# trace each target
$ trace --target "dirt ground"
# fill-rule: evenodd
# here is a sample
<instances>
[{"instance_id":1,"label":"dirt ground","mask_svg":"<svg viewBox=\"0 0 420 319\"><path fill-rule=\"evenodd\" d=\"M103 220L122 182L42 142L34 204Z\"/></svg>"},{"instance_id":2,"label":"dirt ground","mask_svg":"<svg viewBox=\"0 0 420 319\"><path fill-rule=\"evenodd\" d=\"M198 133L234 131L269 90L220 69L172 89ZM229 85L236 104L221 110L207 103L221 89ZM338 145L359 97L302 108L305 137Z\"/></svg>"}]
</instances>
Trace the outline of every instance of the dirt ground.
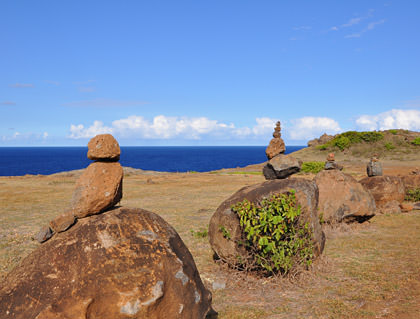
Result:
<instances>
[{"instance_id":1,"label":"dirt ground","mask_svg":"<svg viewBox=\"0 0 420 319\"><path fill-rule=\"evenodd\" d=\"M212 291L214 308L220 313L218 318L419 318L420 306L420 211L390 215L377 215L367 223L325 228L327 239L324 254L314 265L312 269L295 278L257 278L252 275L239 273L213 261L211 249L206 236L200 236L207 228L211 216L221 202L243 186L262 182L261 165L255 165L242 169L230 169L207 173L159 173L128 170L124 180L124 195L121 206L140 207L157 213L174 226L192 253L204 283ZM39 228L65 209L70 200L74 185L80 172L44 176L0 177L0 280L27 255L39 245L32 239ZM420 161L398 162L384 162L384 173L391 175L406 175L415 167L420 166ZM343 162L346 172L359 179L365 176L365 162ZM297 174L297 178L313 178L313 174Z\"/></svg>"}]
</instances>

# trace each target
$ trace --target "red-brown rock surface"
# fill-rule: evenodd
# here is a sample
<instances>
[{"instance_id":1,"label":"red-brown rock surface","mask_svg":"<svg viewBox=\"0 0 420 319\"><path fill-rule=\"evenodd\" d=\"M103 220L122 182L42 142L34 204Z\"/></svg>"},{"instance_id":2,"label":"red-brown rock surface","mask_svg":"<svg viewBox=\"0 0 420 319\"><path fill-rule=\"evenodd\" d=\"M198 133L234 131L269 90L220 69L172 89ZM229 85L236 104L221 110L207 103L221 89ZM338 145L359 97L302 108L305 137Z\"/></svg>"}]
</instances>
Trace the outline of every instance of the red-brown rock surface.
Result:
<instances>
[{"instance_id":1,"label":"red-brown rock surface","mask_svg":"<svg viewBox=\"0 0 420 319\"><path fill-rule=\"evenodd\" d=\"M263 168L263 173L264 177L268 180L277 179L282 179L286 178L295 173L299 172L301 167L302 163L301 161L289 155L279 154L267 162Z\"/></svg>"},{"instance_id":2,"label":"red-brown rock surface","mask_svg":"<svg viewBox=\"0 0 420 319\"><path fill-rule=\"evenodd\" d=\"M407 189L411 189L411 190L420 188L420 175L416 175L412 174L414 175L406 175L401 177L406 188Z\"/></svg>"},{"instance_id":3,"label":"red-brown rock surface","mask_svg":"<svg viewBox=\"0 0 420 319\"><path fill-rule=\"evenodd\" d=\"M172 318L204 318L211 310L211 293L204 287L193 259L189 251L173 228L156 214L140 209L119 208L102 214L79 220L77 224L67 231L58 234L37 249L22 261L20 265L10 272L0 286L0 318L27 319L60 319L147 318L151 319Z\"/></svg>"},{"instance_id":4,"label":"red-brown rock surface","mask_svg":"<svg viewBox=\"0 0 420 319\"><path fill-rule=\"evenodd\" d=\"M266 149L266 155L268 159L271 159L277 155L285 152L285 144L282 138L278 137L280 138L272 138L267 148Z\"/></svg>"},{"instance_id":5,"label":"red-brown rock surface","mask_svg":"<svg viewBox=\"0 0 420 319\"><path fill-rule=\"evenodd\" d=\"M405 196L405 187L402 179L396 176L388 176L379 176L367 177L361 180L360 182L366 189L370 191L374 198L376 203L377 208L383 212L382 208L384 208L388 202L395 201L399 203L403 203Z\"/></svg>"},{"instance_id":6,"label":"red-brown rock surface","mask_svg":"<svg viewBox=\"0 0 420 319\"><path fill-rule=\"evenodd\" d=\"M87 157L92 160L105 160L118 161L120 157L120 148L118 143L116 139L112 135L108 134L101 134L97 135L90 140L88 144L88 150Z\"/></svg>"},{"instance_id":7,"label":"red-brown rock surface","mask_svg":"<svg viewBox=\"0 0 420 319\"><path fill-rule=\"evenodd\" d=\"M296 190L296 199L302 210L301 218L304 223L308 223L313 235L314 251L316 256L320 255L323 251L325 240L325 236L321 228L317 212L318 196L318 189L314 182L301 179L283 179L268 181L258 184L245 187L235 193L221 204L211 218L209 228L209 234L211 247L218 256L229 263L233 264L238 260L237 257L246 258L247 254L243 245L238 245L238 242L244 240L242 232L237 214L231 210L231 206L246 199L254 203L256 203L274 194L286 193L292 189ZM226 238L221 230L221 226L230 234L230 238Z\"/></svg>"},{"instance_id":8,"label":"red-brown rock surface","mask_svg":"<svg viewBox=\"0 0 420 319\"><path fill-rule=\"evenodd\" d=\"M71 209L75 217L80 218L99 213L116 205L122 199L122 188L123 170L121 166L118 162L95 162L90 164L80 177L76 185L71 204Z\"/></svg>"},{"instance_id":9,"label":"red-brown rock surface","mask_svg":"<svg viewBox=\"0 0 420 319\"><path fill-rule=\"evenodd\" d=\"M345 174L338 170L325 170L318 173L314 180L318 187L319 191L319 201L318 206L319 214L322 214L323 218L326 222L339 222L344 221L346 222L357 221L361 222L369 219L375 215L376 206L373 196L355 179L352 176Z\"/></svg>"}]
</instances>

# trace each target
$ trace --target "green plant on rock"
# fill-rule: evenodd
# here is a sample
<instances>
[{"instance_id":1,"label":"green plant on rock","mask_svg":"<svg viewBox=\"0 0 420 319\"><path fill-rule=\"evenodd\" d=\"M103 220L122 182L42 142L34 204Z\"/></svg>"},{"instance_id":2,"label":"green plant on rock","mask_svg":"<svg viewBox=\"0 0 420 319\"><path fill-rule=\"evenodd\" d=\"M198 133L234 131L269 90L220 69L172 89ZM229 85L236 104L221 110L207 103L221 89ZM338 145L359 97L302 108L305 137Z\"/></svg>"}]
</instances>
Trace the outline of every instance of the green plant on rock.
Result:
<instances>
[{"instance_id":1,"label":"green plant on rock","mask_svg":"<svg viewBox=\"0 0 420 319\"><path fill-rule=\"evenodd\" d=\"M405 200L410 201L416 202L420 201L420 188L417 188L413 189L408 189L406 192Z\"/></svg>"},{"instance_id":2,"label":"green plant on rock","mask_svg":"<svg viewBox=\"0 0 420 319\"><path fill-rule=\"evenodd\" d=\"M391 150L396 148L395 147L391 142L386 142L388 143L384 143L386 144L384 145L387 150Z\"/></svg>"},{"instance_id":3,"label":"green plant on rock","mask_svg":"<svg viewBox=\"0 0 420 319\"><path fill-rule=\"evenodd\" d=\"M390 129L389 132L394 135L396 135L398 132L398 130L396 129Z\"/></svg>"},{"instance_id":4,"label":"green plant on rock","mask_svg":"<svg viewBox=\"0 0 420 319\"><path fill-rule=\"evenodd\" d=\"M324 169L325 163L323 162L315 161L311 161L309 162L304 162L301 167L301 171L307 173L312 173L316 174Z\"/></svg>"},{"instance_id":5,"label":"green plant on rock","mask_svg":"<svg viewBox=\"0 0 420 319\"><path fill-rule=\"evenodd\" d=\"M200 228L200 229L196 231L192 230L190 230L192 236L196 238L206 238L208 235L208 230L205 228Z\"/></svg>"},{"instance_id":6,"label":"green plant on rock","mask_svg":"<svg viewBox=\"0 0 420 319\"><path fill-rule=\"evenodd\" d=\"M264 199L259 203L255 204L245 199L245 200L232 206L232 211L237 213L245 239L244 244L251 256L251 263L255 265L247 265L247 268L260 269L269 273L275 273L279 272L285 274L299 265L307 267L311 264L314 256L313 250L312 235L307 223L302 223L299 219L301 212L301 208L296 204L295 190L291 190L287 193L274 195Z\"/></svg>"},{"instance_id":7,"label":"green plant on rock","mask_svg":"<svg viewBox=\"0 0 420 319\"><path fill-rule=\"evenodd\" d=\"M420 137L418 137L414 139L411 143L414 145L420 145Z\"/></svg>"}]
</instances>

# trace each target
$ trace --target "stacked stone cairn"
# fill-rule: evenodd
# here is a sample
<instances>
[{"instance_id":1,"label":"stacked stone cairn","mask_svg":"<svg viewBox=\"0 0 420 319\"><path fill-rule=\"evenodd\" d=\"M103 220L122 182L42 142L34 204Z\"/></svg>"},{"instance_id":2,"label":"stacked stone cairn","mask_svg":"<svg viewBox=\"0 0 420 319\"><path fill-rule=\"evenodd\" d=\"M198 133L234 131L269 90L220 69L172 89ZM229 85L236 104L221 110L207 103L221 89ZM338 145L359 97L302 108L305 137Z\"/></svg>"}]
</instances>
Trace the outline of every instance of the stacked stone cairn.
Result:
<instances>
[{"instance_id":1,"label":"stacked stone cairn","mask_svg":"<svg viewBox=\"0 0 420 319\"><path fill-rule=\"evenodd\" d=\"M288 155L284 155L285 151L285 144L281 136L281 132L280 121L278 121L274 129L273 136L266 150L266 154L269 161L266 164L263 168L263 174L267 180L279 179L283 179L288 177L293 174L299 172L302 164L302 162Z\"/></svg>"},{"instance_id":2,"label":"stacked stone cairn","mask_svg":"<svg viewBox=\"0 0 420 319\"><path fill-rule=\"evenodd\" d=\"M51 238L54 234L66 231L75 224L78 219L102 213L114 207L122 199L122 192L123 170L121 166L118 162L120 157L120 148L118 143L112 135L108 134L104 134L96 136L89 141L87 157L95 162L91 163L83 173L78 180L68 209L62 214L50 221L49 225L42 228L35 238L41 243L46 241Z\"/></svg>"},{"instance_id":3,"label":"stacked stone cairn","mask_svg":"<svg viewBox=\"0 0 420 319\"><path fill-rule=\"evenodd\" d=\"M326 170L342 170L343 168L343 166L335 162L335 157L334 153L329 153L326 159L326 160L324 168Z\"/></svg>"},{"instance_id":4,"label":"stacked stone cairn","mask_svg":"<svg viewBox=\"0 0 420 319\"><path fill-rule=\"evenodd\" d=\"M379 161L378 154L373 154L368 164L367 165L367 173L368 177L378 176L382 176L383 175L382 166L380 162Z\"/></svg>"}]
</instances>

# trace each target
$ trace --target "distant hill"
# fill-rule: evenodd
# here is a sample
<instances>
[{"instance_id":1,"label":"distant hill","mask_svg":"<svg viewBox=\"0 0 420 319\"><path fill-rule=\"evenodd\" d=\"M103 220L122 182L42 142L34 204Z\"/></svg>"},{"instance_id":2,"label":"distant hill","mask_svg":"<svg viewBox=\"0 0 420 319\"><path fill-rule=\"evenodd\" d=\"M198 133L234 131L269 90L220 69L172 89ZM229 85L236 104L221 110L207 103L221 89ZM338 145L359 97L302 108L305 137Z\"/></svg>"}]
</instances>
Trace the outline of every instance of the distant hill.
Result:
<instances>
[{"instance_id":1,"label":"distant hill","mask_svg":"<svg viewBox=\"0 0 420 319\"><path fill-rule=\"evenodd\" d=\"M368 131L362 132L350 131L331 136L325 134L318 139L315 139L308 142L308 148L306 148L294 153L295 156L305 161L312 160L324 160L328 153L333 152L342 160L346 158L350 160L357 159L369 158L374 154L378 154L380 158L384 159L405 161L418 159L420 156L420 132L398 129L393 129L382 131Z\"/></svg>"}]
</instances>

